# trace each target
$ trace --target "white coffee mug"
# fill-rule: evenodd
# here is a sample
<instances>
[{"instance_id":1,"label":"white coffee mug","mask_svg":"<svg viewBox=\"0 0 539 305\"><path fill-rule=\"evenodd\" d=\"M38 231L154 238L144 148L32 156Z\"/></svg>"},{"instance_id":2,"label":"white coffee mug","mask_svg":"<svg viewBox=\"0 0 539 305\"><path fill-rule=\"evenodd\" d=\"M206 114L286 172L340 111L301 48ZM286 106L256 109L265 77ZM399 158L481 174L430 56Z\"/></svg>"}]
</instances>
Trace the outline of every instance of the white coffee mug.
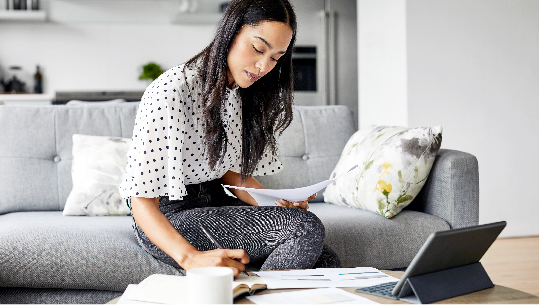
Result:
<instances>
[{"instance_id":1,"label":"white coffee mug","mask_svg":"<svg viewBox=\"0 0 539 305\"><path fill-rule=\"evenodd\" d=\"M224 267L202 267L188 270L186 274L188 281L188 302L191 304L233 304L233 293L232 289L233 275L232 269Z\"/></svg>"}]
</instances>

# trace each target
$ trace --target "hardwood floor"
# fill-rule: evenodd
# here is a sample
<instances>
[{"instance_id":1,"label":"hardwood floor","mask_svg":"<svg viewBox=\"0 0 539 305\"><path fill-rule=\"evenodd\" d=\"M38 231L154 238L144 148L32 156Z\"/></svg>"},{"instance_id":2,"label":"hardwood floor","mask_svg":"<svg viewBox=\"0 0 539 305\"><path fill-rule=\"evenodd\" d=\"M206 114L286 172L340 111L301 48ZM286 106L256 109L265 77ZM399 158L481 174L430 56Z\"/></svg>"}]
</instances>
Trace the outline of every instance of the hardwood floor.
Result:
<instances>
[{"instance_id":1,"label":"hardwood floor","mask_svg":"<svg viewBox=\"0 0 539 305\"><path fill-rule=\"evenodd\" d=\"M512 238L503 238L497 239L484 256L481 261L492 281L496 284L519 290L539 296L539 236L534 237Z\"/></svg>"}]
</instances>

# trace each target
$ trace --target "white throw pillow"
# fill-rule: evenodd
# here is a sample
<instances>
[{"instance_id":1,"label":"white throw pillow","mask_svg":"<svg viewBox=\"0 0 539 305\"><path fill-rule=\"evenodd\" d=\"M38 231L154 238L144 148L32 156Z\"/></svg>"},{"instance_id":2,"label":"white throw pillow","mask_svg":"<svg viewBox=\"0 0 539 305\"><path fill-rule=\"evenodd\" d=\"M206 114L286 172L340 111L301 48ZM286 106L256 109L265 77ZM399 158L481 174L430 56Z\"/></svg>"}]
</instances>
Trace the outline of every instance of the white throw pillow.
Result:
<instances>
[{"instance_id":1,"label":"white throw pillow","mask_svg":"<svg viewBox=\"0 0 539 305\"><path fill-rule=\"evenodd\" d=\"M125 201L119 195L119 184L124 180L127 161L127 153L131 143L131 139L101 136L94 136L73 134L73 149L72 175L73 189L68 197L62 215L87 215L91 216L112 215L129 215L130 211Z\"/></svg>"},{"instance_id":2,"label":"white throw pillow","mask_svg":"<svg viewBox=\"0 0 539 305\"><path fill-rule=\"evenodd\" d=\"M395 216L415 198L423 186L429 174L442 141L442 127L438 126L429 128L415 128L380 126L373 126L357 131L347 142L340 159L330 177L332 178L357 164L359 168L329 185L324 193L325 202L357 208L374 212L388 218Z\"/></svg>"},{"instance_id":3,"label":"white throw pillow","mask_svg":"<svg viewBox=\"0 0 539 305\"><path fill-rule=\"evenodd\" d=\"M124 99L112 99L114 100L100 101L89 101L75 100L71 100L66 103L67 106L87 106L98 105L115 104L128 102Z\"/></svg>"}]
</instances>

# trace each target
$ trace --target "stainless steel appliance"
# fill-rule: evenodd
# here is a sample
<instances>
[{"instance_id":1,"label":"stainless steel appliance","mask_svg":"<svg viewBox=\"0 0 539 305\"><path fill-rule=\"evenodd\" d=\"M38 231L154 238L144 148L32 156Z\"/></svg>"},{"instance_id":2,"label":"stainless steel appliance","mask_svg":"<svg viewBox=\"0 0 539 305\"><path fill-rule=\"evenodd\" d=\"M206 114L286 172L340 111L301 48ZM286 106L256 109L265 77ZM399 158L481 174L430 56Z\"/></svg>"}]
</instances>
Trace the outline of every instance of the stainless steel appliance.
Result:
<instances>
[{"instance_id":1,"label":"stainless steel appliance","mask_svg":"<svg viewBox=\"0 0 539 305\"><path fill-rule=\"evenodd\" d=\"M291 0L296 12L298 23L298 31L295 51L293 55L293 61L295 72L295 104L300 105L332 105L336 104L347 105L357 115L358 80L357 69L357 21L356 0Z\"/></svg>"}]
</instances>

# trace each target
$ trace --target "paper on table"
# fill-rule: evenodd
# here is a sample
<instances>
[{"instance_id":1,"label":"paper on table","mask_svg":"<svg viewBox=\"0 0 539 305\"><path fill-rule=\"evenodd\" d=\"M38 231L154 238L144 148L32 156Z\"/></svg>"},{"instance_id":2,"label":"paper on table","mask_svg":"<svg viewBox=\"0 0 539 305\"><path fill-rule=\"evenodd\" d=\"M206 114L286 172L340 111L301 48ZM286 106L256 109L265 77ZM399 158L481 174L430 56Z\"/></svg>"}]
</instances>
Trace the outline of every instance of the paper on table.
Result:
<instances>
[{"instance_id":1,"label":"paper on table","mask_svg":"<svg viewBox=\"0 0 539 305\"><path fill-rule=\"evenodd\" d=\"M299 291L278 293L261 295L247 296L247 299L258 304L330 304L334 303L343 304L377 304L377 303L368 299L352 293L336 288L322 288L318 289L312 289Z\"/></svg>"},{"instance_id":2,"label":"paper on table","mask_svg":"<svg viewBox=\"0 0 539 305\"><path fill-rule=\"evenodd\" d=\"M256 200L259 205L274 205L275 201L279 199L284 199L291 202L298 201L302 201L324 188L331 183L358 167L357 164L347 171L335 177L335 178L326 180L309 186L292 189L260 189L241 187L228 185L224 185L224 187L242 190L246 191Z\"/></svg>"},{"instance_id":3,"label":"paper on table","mask_svg":"<svg viewBox=\"0 0 539 305\"><path fill-rule=\"evenodd\" d=\"M263 277L268 289L306 288L339 287L364 287L376 285L389 282L395 282L399 279L387 275L374 268L368 267L360 267L356 268L326 268L299 270L283 271L263 271L255 272L258 276Z\"/></svg>"}]
</instances>

